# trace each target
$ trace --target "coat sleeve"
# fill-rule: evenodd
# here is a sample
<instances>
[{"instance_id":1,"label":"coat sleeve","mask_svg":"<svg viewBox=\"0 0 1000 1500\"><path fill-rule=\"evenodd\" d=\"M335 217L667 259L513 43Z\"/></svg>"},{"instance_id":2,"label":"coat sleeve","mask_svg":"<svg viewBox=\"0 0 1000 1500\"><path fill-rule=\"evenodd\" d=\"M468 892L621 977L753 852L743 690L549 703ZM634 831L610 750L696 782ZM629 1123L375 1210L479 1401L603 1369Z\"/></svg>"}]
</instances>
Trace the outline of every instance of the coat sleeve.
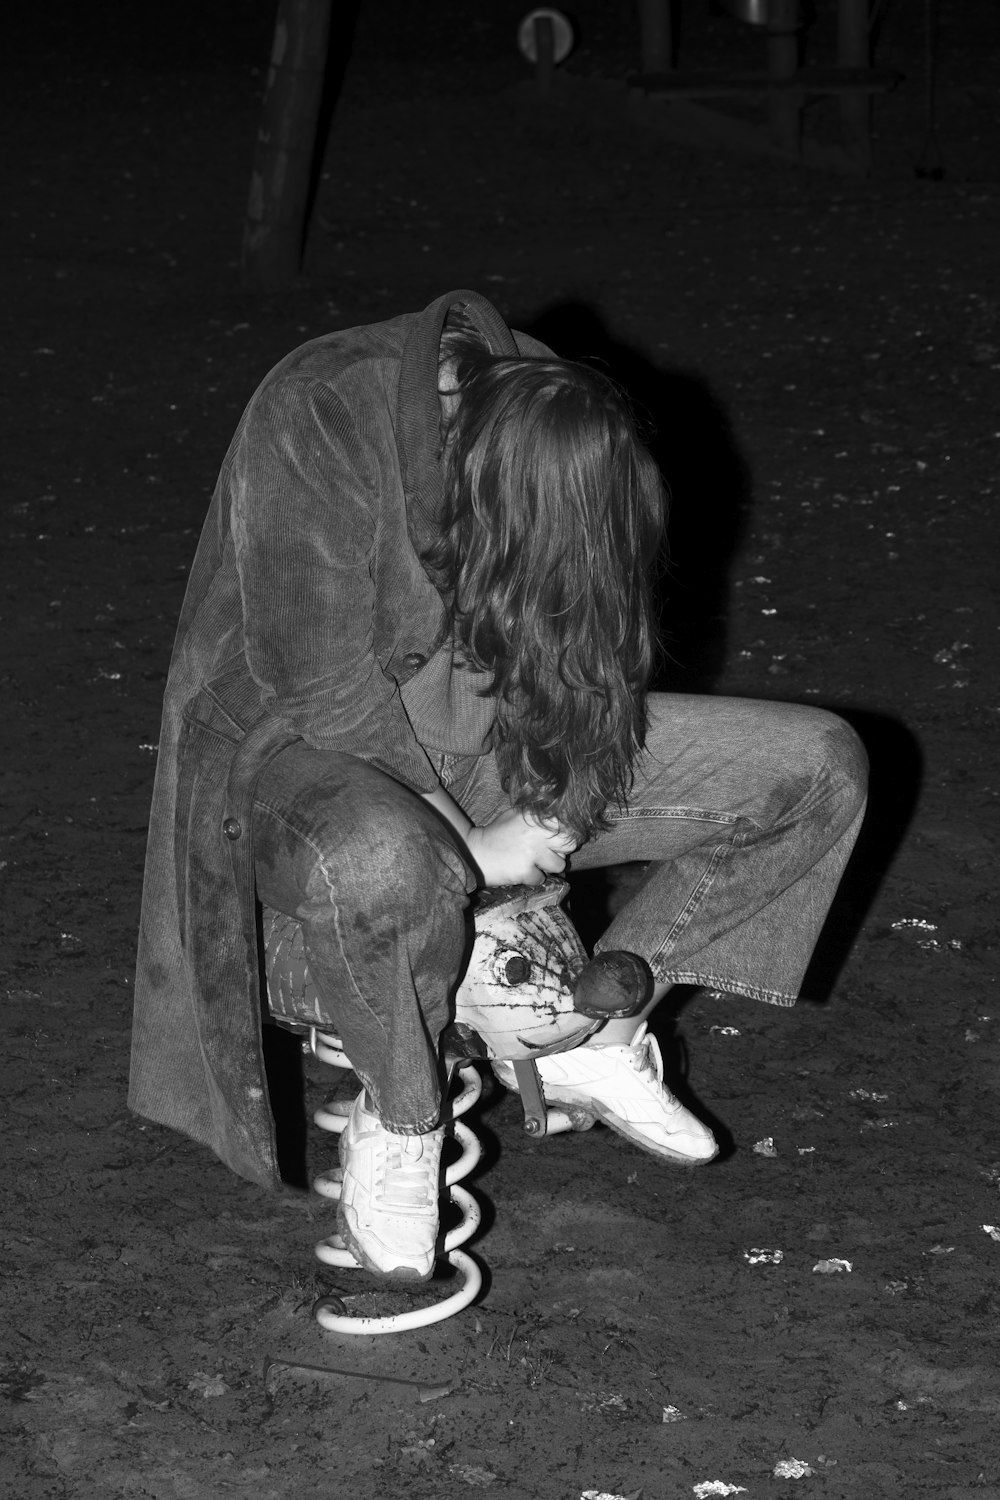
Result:
<instances>
[{"instance_id":1,"label":"coat sleeve","mask_svg":"<svg viewBox=\"0 0 1000 1500\"><path fill-rule=\"evenodd\" d=\"M375 591L372 572L380 500L374 478L375 466L340 398L320 381L284 380L258 393L232 467L232 522L243 609L246 657L266 710L287 723L309 745L356 755L419 791L431 790L439 781L409 723L395 681L383 672L375 653Z\"/></svg>"}]
</instances>

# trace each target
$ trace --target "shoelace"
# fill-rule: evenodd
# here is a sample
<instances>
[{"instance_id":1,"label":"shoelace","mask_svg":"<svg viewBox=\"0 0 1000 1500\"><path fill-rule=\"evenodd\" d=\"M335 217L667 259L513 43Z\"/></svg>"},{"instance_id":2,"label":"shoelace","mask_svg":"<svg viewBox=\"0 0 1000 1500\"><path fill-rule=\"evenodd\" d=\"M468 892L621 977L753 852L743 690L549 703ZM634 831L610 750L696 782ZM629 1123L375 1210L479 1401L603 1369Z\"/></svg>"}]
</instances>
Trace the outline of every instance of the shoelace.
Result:
<instances>
[{"instance_id":1,"label":"shoelace","mask_svg":"<svg viewBox=\"0 0 1000 1500\"><path fill-rule=\"evenodd\" d=\"M652 1036L646 1035L637 1048L633 1041L629 1064L641 1078L651 1078L660 1089L665 1100L671 1107L678 1104L676 1098L664 1082L662 1058L658 1045Z\"/></svg>"},{"instance_id":2,"label":"shoelace","mask_svg":"<svg viewBox=\"0 0 1000 1500\"><path fill-rule=\"evenodd\" d=\"M390 1211L410 1212L432 1208L436 1203L438 1195L438 1174L436 1152L426 1150L420 1137L390 1136L387 1140L376 1183L375 1198L380 1206Z\"/></svg>"},{"instance_id":3,"label":"shoelace","mask_svg":"<svg viewBox=\"0 0 1000 1500\"><path fill-rule=\"evenodd\" d=\"M662 1058L654 1038L647 1033L644 1026L625 1050L629 1064L638 1075L652 1074L657 1084L662 1084Z\"/></svg>"}]
</instances>

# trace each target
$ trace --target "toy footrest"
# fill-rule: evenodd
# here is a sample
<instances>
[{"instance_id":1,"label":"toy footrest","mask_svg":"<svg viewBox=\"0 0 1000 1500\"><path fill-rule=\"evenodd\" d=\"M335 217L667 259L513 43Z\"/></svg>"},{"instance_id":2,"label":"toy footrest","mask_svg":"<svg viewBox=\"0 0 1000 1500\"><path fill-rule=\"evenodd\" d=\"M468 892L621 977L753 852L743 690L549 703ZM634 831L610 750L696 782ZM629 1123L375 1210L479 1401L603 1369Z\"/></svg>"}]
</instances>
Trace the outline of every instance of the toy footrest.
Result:
<instances>
[{"instance_id":1,"label":"toy footrest","mask_svg":"<svg viewBox=\"0 0 1000 1500\"><path fill-rule=\"evenodd\" d=\"M512 1062L516 1083L521 1098L525 1132L535 1138L588 1127L595 1122L591 1117L582 1125L567 1112L559 1108L551 1108L546 1104L542 1090L536 1063L533 1059L520 1059Z\"/></svg>"}]
</instances>

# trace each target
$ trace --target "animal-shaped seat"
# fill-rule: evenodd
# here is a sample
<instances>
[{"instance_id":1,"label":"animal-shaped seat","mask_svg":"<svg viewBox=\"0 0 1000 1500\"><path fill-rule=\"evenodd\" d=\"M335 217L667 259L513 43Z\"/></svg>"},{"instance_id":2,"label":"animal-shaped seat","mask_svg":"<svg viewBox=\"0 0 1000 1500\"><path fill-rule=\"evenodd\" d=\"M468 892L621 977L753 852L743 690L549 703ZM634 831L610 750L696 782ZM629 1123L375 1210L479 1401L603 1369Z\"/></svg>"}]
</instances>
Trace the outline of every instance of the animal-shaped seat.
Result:
<instances>
[{"instance_id":1,"label":"animal-shaped seat","mask_svg":"<svg viewBox=\"0 0 1000 1500\"><path fill-rule=\"evenodd\" d=\"M321 1299L313 1311L323 1327L332 1331L369 1334L400 1331L449 1317L476 1298L482 1278L474 1259L459 1248L478 1228L479 1210L471 1194L457 1185L479 1160L478 1140L458 1116L467 1112L482 1092L476 1062L512 1062L528 1134L539 1136L594 1123L546 1107L534 1059L578 1046L603 1020L634 1013L645 1002L653 979L646 963L631 953L611 951L590 959L564 906L568 884L552 877L538 887L513 887L480 892L473 909L473 937L469 959L456 992L454 1020L442 1040L449 1079L459 1078L461 1090L451 1101L447 1124L462 1148L460 1160L447 1170L444 1183L462 1214L462 1224L445 1237L443 1253L462 1278L459 1290L441 1302L384 1318L350 1317L336 1298ZM319 1013L299 922L267 907L262 915L268 1007L278 1025L308 1035L310 1048L321 1061L349 1069L350 1061L324 1023L313 1024L305 1017ZM314 1113L315 1124L336 1134L343 1129L351 1105L333 1101ZM357 1265L336 1234L315 1247L323 1262L342 1267ZM329 1199L339 1197L339 1169L334 1169L314 1179L314 1188Z\"/></svg>"}]
</instances>

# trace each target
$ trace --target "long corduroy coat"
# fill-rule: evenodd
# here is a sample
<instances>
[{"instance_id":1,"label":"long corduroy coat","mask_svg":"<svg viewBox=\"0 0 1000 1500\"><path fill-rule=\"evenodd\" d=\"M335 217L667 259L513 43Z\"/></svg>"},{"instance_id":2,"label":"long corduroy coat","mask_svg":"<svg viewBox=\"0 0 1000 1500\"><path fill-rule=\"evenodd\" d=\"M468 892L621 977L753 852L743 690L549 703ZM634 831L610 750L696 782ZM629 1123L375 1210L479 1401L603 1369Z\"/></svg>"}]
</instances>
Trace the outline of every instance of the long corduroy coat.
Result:
<instances>
[{"instance_id":1,"label":"long corduroy coat","mask_svg":"<svg viewBox=\"0 0 1000 1500\"><path fill-rule=\"evenodd\" d=\"M278 1183L275 1140L262 1060L258 922L253 876L252 811L255 780L269 760L295 739L359 756L419 793L439 784L406 698L449 704L451 662L445 606L419 559L439 524L442 497L438 371L441 334L449 309L456 304L495 354L546 355L545 347L510 331L492 304L473 292L458 291L440 298L421 313L321 337L295 350L266 377L245 410L222 467L189 579L167 682L149 829L136 980L129 1103L133 1110L208 1145L232 1170L267 1187ZM453 695L446 750L480 754L489 732L490 701L466 690Z\"/></svg>"}]
</instances>

